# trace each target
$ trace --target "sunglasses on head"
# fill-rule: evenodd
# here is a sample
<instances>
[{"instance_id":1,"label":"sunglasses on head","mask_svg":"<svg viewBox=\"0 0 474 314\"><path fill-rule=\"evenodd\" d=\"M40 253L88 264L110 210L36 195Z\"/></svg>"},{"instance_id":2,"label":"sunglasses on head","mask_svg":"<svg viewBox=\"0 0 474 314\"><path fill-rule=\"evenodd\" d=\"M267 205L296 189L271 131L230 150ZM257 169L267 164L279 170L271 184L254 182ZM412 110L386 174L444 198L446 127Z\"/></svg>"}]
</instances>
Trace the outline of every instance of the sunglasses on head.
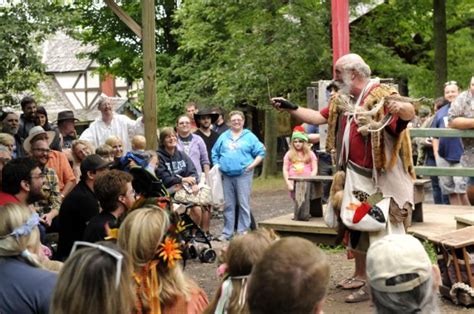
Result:
<instances>
[{"instance_id":1,"label":"sunglasses on head","mask_svg":"<svg viewBox=\"0 0 474 314\"><path fill-rule=\"evenodd\" d=\"M119 288L121 272L123 257L123 255L117 251L111 248L98 244L91 243L82 241L75 241L72 248L70 255L72 256L72 254L76 251L78 247L89 247L99 249L99 250L108 254L114 258L115 258L117 262L116 264L115 285L116 289L118 289Z\"/></svg>"},{"instance_id":2,"label":"sunglasses on head","mask_svg":"<svg viewBox=\"0 0 474 314\"><path fill-rule=\"evenodd\" d=\"M454 85L458 86L458 83L455 81L448 81L443 85L445 86Z\"/></svg>"}]
</instances>

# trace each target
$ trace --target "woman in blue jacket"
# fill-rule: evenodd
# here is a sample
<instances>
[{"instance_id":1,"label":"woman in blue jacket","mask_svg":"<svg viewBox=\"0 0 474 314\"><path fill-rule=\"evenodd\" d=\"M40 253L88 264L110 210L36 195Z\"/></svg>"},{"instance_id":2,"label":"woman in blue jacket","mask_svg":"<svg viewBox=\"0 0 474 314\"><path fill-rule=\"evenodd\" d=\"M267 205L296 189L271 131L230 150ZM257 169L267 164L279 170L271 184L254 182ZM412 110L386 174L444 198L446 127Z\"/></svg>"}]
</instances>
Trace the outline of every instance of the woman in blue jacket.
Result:
<instances>
[{"instance_id":1,"label":"woman in blue jacket","mask_svg":"<svg viewBox=\"0 0 474 314\"><path fill-rule=\"evenodd\" d=\"M212 160L214 165L219 165L220 170L223 175L223 184L225 204L224 215L224 229L221 235L217 239L223 241L228 240L233 236L235 221L235 207L238 203L238 216L237 233L241 234L249 230L251 221L250 214L250 207L249 203L251 191L254 168L262 161L265 155L265 150L264 146L250 130L243 128L245 120L244 115L241 111L232 111L229 115L231 124L231 128L225 132L219 137L212 150Z\"/></svg>"}]
</instances>

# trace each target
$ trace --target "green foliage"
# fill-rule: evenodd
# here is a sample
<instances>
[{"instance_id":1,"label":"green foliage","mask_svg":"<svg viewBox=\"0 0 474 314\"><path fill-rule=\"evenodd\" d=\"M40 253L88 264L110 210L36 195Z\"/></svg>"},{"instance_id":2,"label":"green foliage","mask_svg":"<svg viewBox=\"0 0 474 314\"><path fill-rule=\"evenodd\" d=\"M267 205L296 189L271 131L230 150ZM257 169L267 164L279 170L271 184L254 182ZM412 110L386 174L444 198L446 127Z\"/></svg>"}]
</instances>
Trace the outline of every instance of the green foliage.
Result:
<instances>
[{"instance_id":1,"label":"green foliage","mask_svg":"<svg viewBox=\"0 0 474 314\"><path fill-rule=\"evenodd\" d=\"M318 244L319 249L320 248L327 253L342 253L346 251L348 249L342 245L337 245L337 246L322 244Z\"/></svg>"},{"instance_id":2,"label":"green foliage","mask_svg":"<svg viewBox=\"0 0 474 314\"><path fill-rule=\"evenodd\" d=\"M176 16L182 26L177 30L181 53L177 62L178 66L175 72L182 78L173 92L188 94L186 98L199 100L206 105L218 105L230 108L240 103L245 103L262 108L268 105L268 88L273 96L291 93L294 98L301 100L305 98L305 86L316 77L327 76L330 72L329 36L326 30L327 18L325 9L319 1L300 1L287 4L280 1L262 0L250 1L246 0L226 2L218 1L199 0L185 3Z\"/></svg>"},{"instance_id":3,"label":"green foliage","mask_svg":"<svg viewBox=\"0 0 474 314\"><path fill-rule=\"evenodd\" d=\"M55 4L54 1L40 0L25 0L23 1L7 1L7 3L0 7L0 41L2 44L0 47L0 103L7 105L15 105L17 102L16 95L25 91L31 91L35 89L38 82L41 80L44 70L39 53L39 45L44 39L46 35L55 31L63 25L69 13L69 7Z\"/></svg>"},{"instance_id":4,"label":"green foliage","mask_svg":"<svg viewBox=\"0 0 474 314\"><path fill-rule=\"evenodd\" d=\"M429 257L433 264L437 264L437 255L435 247L433 243L429 241L426 240L422 242L422 243Z\"/></svg>"},{"instance_id":5,"label":"green foliage","mask_svg":"<svg viewBox=\"0 0 474 314\"><path fill-rule=\"evenodd\" d=\"M104 5L97 5L91 0L77 0L75 3L75 14L70 31L70 35L86 43L93 44L99 48L86 56L97 61L100 65L99 70L102 74L106 72L111 74L120 76L130 81L139 80L142 76L142 49L140 39L115 15L111 9ZM121 7L125 11L136 21L140 21L141 17L141 12L140 1L121 1Z\"/></svg>"},{"instance_id":6,"label":"green foliage","mask_svg":"<svg viewBox=\"0 0 474 314\"><path fill-rule=\"evenodd\" d=\"M109 73L124 78L130 82L140 80L143 76L143 58L142 41L115 14L110 8L104 5L94 5L92 0L75 0L75 17L72 21L70 32L72 36L86 43L94 44L99 49L87 56L95 60L100 64L99 71L103 73ZM179 27L173 17L178 5L179 0L156 0L156 35L157 59L158 120L159 126L171 122L171 112L175 112L173 102L169 98L168 93L169 85L176 81L172 72L172 56L176 53L177 43L171 31ZM121 0L120 7L141 26L141 0ZM143 95L139 95L138 107L143 103ZM161 104L166 103L166 108Z\"/></svg>"},{"instance_id":7,"label":"green foliage","mask_svg":"<svg viewBox=\"0 0 474 314\"><path fill-rule=\"evenodd\" d=\"M423 96L434 97L434 84L435 76L434 69L433 34L433 0L412 1L402 0L391 0L377 7L369 13L351 25L351 47L352 51L359 53L367 60L375 75L382 77L392 77L396 79L407 79L409 83L409 91L411 96L418 97ZM455 0L446 2L446 8L448 43L448 70L449 80L457 80L464 87L474 71L474 66L472 57L474 50L472 43L474 32L472 28L474 6L470 0Z\"/></svg>"}]
</instances>

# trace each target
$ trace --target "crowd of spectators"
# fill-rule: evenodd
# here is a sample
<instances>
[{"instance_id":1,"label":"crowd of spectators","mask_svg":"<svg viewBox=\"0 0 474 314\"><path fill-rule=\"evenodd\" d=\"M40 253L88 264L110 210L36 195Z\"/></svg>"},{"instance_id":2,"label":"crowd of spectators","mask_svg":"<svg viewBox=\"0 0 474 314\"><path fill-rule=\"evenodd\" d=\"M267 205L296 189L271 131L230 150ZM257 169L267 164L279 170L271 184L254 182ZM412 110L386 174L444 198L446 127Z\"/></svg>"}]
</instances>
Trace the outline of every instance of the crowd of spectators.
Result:
<instances>
[{"instance_id":1,"label":"crowd of spectators","mask_svg":"<svg viewBox=\"0 0 474 314\"><path fill-rule=\"evenodd\" d=\"M134 120L116 113L109 99L99 101L100 116L79 136L74 127L77 120L70 109L59 113L56 127L50 123L45 109L37 106L34 98L26 97L21 101L22 115L3 111L0 138L0 313L69 313L74 312L135 313L322 313L331 270L325 254L311 242L298 238L279 239L272 231L251 229L250 197L254 170L265 158L265 148L255 134L245 128L245 114L240 111L231 111L227 126L222 110L198 109L195 103L186 105L186 114L177 118L175 127L164 128L160 131L158 152L149 152L143 134L143 119ZM161 180L171 196L182 188L198 194L202 181L209 182L210 165L220 167L224 196L224 229L217 239L227 245L223 257L222 283L210 304L207 295L182 269L179 233L182 227L173 210L151 205L136 206L137 197L133 184L134 177L124 167L141 166ZM366 276L376 311L389 312L402 307L408 312L437 312L436 296L439 274L431 265L422 245L414 237L403 235L388 235L368 245ZM413 127L472 128L474 77L469 90L462 93L456 81L446 83L444 99L435 107L436 113L425 110L419 112L419 120L412 120ZM416 142L417 164L453 167L474 166L472 140L426 138ZM468 205L474 185L473 178L433 178L432 182L435 202L443 202L443 194L454 205ZM211 240L209 228L212 204L192 204L190 216Z\"/></svg>"}]
</instances>

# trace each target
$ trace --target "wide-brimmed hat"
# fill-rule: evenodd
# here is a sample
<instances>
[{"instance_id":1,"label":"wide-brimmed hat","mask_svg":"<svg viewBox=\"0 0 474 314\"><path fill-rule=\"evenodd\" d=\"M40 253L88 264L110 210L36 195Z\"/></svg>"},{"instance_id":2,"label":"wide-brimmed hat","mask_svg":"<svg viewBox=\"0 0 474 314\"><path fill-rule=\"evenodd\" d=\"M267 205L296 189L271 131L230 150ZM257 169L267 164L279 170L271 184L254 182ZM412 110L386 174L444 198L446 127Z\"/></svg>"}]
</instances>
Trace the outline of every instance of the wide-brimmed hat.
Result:
<instances>
[{"instance_id":1,"label":"wide-brimmed hat","mask_svg":"<svg viewBox=\"0 0 474 314\"><path fill-rule=\"evenodd\" d=\"M31 150L31 140L36 136L42 134L47 134L48 140L48 147L52 143L54 139L56 134L55 131L46 131L40 126L34 126L34 127L30 129L28 137L24 140L23 147L26 152L30 152Z\"/></svg>"},{"instance_id":2,"label":"wide-brimmed hat","mask_svg":"<svg viewBox=\"0 0 474 314\"><path fill-rule=\"evenodd\" d=\"M200 127L199 119L203 117L204 116L210 116L211 120L211 123L214 124L217 120L219 118L219 114L215 112L214 112L209 108L203 108L198 111L198 112L194 114L194 119L197 126L198 127Z\"/></svg>"},{"instance_id":3,"label":"wide-brimmed hat","mask_svg":"<svg viewBox=\"0 0 474 314\"><path fill-rule=\"evenodd\" d=\"M67 111L62 111L58 113L57 118L57 122L68 120L80 121L78 119L74 117L74 112L71 110L65 110Z\"/></svg>"}]
</instances>

